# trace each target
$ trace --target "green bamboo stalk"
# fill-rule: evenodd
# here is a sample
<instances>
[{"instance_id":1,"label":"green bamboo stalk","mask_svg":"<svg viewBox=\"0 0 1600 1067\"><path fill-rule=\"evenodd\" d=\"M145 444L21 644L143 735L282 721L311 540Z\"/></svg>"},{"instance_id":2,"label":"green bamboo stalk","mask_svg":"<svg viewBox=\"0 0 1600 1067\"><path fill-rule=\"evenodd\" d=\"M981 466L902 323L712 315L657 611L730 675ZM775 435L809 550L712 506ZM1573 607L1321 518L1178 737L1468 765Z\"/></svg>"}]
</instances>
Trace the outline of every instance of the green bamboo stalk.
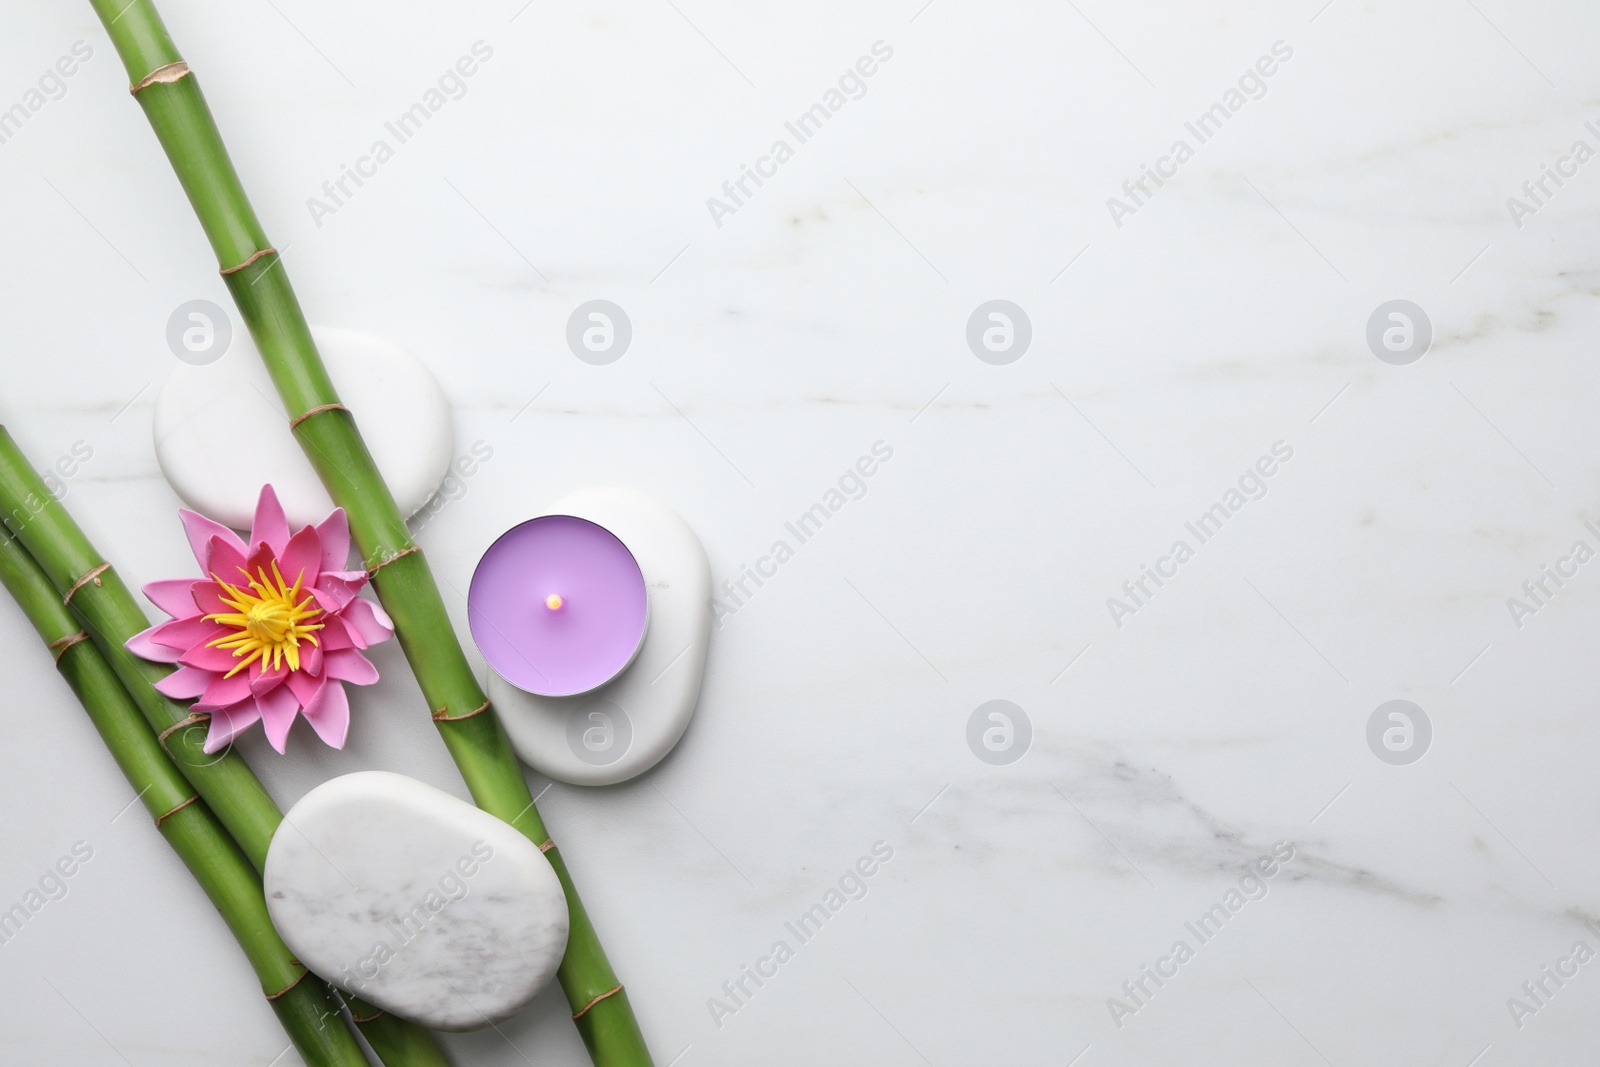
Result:
<instances>
[{"instance_id":1,"label":"green bamboo stalk","mask_svg":"<svg viewBox=\"0 0 1600 1067\"><path fill-rule=\"evenodd\" d=\"M470 667L429 568L372 459L349 412L340 404L283 267L254 213L196 79L180 55L150 0L91 0L128 72L132 89L176 173L217 256L222 273L292 420L292 429L333 500L347 511L352 533L441 734L477 805L514 826L544 849L563 886L572 920L568 948L557 975L593 1061L601 1067L648 1067L652 1063L628 999L607 958L559 851L553 847L505 731Z\"/></svg>"},{"instance_id":2,"label":"green bamboo stalk","mask_svg":"<svg viewBox=\"0 0 1600 1067\"><path fill-rule=\"evenodd\" d=\"M96 550L60 502L55 499L5 428L0 426L0 515L77 615L171 757L220 820L258 871L263 868L268 845L283 816L240 754L230 749L214 755L203 752L208 717L192 715L186 705L155 690L154 684L173 671L170 665L141 660L126 649L123 643L149 626L149 621L118 574Z\"/></svg>"},{"instance_id":3,"label":"green bamboo stalk","mask_svg":"<svg viewBox=\"0 0 1600 1067\"><path fill-rule=\"evenodd\" d=\"M131 786L136 790L161 833L196 878L232 932L259 978L263 992L304 1061L315 1067L366 1067L367 1061L328 990L320 981L304 981L308 970L294 958L273 927L264 902L260 876L165 753L95 645L87 640L46 576L15 538L0 530L0 578L54 656L57 668L79 699Z\"/></svg>"},{"instance_id":4,"label":"green bamboo stalk","mask_svg":"<svg viewBox=\"0 0 1600 1067\"><path fill-rule=\"evenodd\" d=\"M0 518L50 584L59 602L69 605L117 680L171 760L231 836L248 862L259 874L282 813L243 758L231 748L215 755L203 752L208 717L191 714L183 704L157 691L153 684L171 672L171 666L142 660L125 649L126 641L150 624L120 577L98 553L61 503L55 499L5 428L0 425ZM448 1061L430 1031L416 1024L393 1017L355 997L346 996L353 1018L387 1067L448 1067Z\"/></svg>"}]
</instances>

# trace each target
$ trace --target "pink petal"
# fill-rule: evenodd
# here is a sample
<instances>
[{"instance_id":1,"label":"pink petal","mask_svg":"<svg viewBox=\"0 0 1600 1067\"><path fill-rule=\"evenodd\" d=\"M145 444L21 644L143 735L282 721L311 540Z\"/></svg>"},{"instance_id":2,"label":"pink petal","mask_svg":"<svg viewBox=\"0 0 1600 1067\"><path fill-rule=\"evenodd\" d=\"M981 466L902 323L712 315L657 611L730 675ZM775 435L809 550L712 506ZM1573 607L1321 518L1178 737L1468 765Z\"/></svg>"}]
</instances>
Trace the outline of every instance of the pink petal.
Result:
<instances>
[{"instance_id":1,"label":"pink petal","mask_svg":"<svg viewBox=\"0 0 1600 1067\"><path fill-rule=\"evenodd\" d=\"M223 602L221 598L226 593L218 583L210 581L194 582L192 596L199 610L205 614L229 614L238 612L236 608Z\"/></svg>"},{"instance_id":2,"label":"pink petal","mask_svg":"<svg viewBox=\"0 0 1600 1067\"><path fill-rule=\"evenodd\" d=\"M272 577L272 567L277 555L276 551L265 541L252 543L252 549L245 564L246 571L252 578L256 578L264 572L268 577Z\"/></svg>"},{"instance_id":3,"label":"pink petal","mask_svg":"<svg viewBox=\"0 0 1600 1067\"><path fill-rule=\"evenodd\" d=\"M208 734L204 747L205 753L215 753L230 744L236 737L260 718L260 712L253 700L246 700L228 707L212 710Z\"/></svg>"},{"instance_id":4,"label":"pink petal","mask_svg":"<svg viewBox=\"0 0 1600 1067\"><path fill-rule=\"evenodd\" d=\"M254 694L259 696L280 685L289 674L289 670L286 663L281 663L274 669L260 669L260 660L250 668L249 690Z\"/></svg>"},{"instance_id":5,"label":"pink petal","mask_svg":"<svg viewBox=\"0 0 1600 1067\"><path fill-rule=\"evenodd\" d=\"M321 739L328 745L336 749L342 749L347 735L349 722L349 708L347 695L342 684L332 681L323 685L313 701L305 706L304 716Z\"/></svg>"},{"instance_id":6,"label":"pink petal","mask_svg":"<svg viewBox=\"0 0 1600 1067\"><path fill-rule=\"evenodd\" d=\"M302 646L301 659L301 671L295 673L318 677L323 673L324 656L322 648L318 645Z\"/></svg>"},{"instance_id":7,"label":"pink petal","mask_svg":"<svg viewBox=\"0 0 1600 1067\"><path fill-rule=\"evenodd\" d=\"M179 509L179 515L197 562L203 571L208 567L208 556L210 543L213 538L219 538L234 548L242 555L245 550L244 544L232 530L198 513L185 509Z\"/></svg>"},{"instance_id":8,"label":"pink petal","mask_svg":"<svg viewBox=\"0 0 1600 1067\"><path fill-rule=\"evenodd\" d=\"M215 674L186 666L179 666L175 671L154 683L154 688L165 695L178 700L190 700L198 698L203 695Z\"/></svg>"},{"instance_id":9,"label":"pink petal","mask_svg":"<svg viewBox=\"0 0 1600 1067\"><path fill-rule=\"evenodd\" d=\"M347 516L342 508L337 508L316 528L321 544L321 559L318 566L321 571L335 571L342 570L347 566L350 550L350 540Z\"/></svg>"},{"instance_id":10,"label":"pink petal","mask_svg":"<svg viewBox=\"0 0 1600 1067\"><path fill-rule=\"evenodd\" d=\"M393 636L393 624L380 605L373 601L359 598L352 601L340 615L341 619L358 647L364 648L387 640Z\"/></svg>"},{"instance_id":11,"label":"pink petal","mask_svg":"<svg viewBox=\"0 0 1600 1067\"><path fill-rule=\"evenodd\" d=\"M290 588L299 581L304 591L309 592L320 578L322 549L319 535L314 527L307 526L293 536L287 544L279 559L281 573Z\"/></svg>"},{"instance_id":12,"label":"pink petal","mask_svg":"<svg viewBox=\"0 0 1600 1067\"><path fill-rule=\"evenodd\" d=\"M265 542L271 547L275 555L281 556L289 540L289 531L284 512L272 487L268 484L263 486L259 498L250 535L250 542L252 546Z\"/></svg>"},{"instance_id":13,"label":"pink petal","mask_svg":"<svg viewBox=\"0 0 1600 1067\"><path fill-rule=\"evenodd\" d=\"M273 748L281 754L285 752L286 739L300 706L298 699L286 686L280 686L255 697L255 702L260 712L266 735Z\"/></svg>"},{"instance_id":14,"label":"pink petal","mask_svg":"<svg viewBox=\"0 0 1600 1067\"><path fill-rule=\"evenodd\" d=\"M157 626L143 631L135 635L125 643L125 647L136 656L151 661L167 663L179 662L183 655L183 651L157 642L153 640L153 632L161 627Z\"/></svg>"},{"instance_id":15,"label":"pink petal","mask_svg":"<svg viewBox=\"0 0 1600 1067\"><path fill-rule=\"evenodd\" d=\"M327 653L356 647L347 629L338 616L328 614L319 619L324 628L316 633L322 650Z\"/></svg>"},{"instance_id":16,"label":"pink petal","mask_svg":"<svg viewBox=\"0 0 1600 1067\"><path fill-rule=\"evenodd\" d=\"M218 538L213 538L209 545L208 555L205 565L207 575L216 577L236 587L248 582L249 574L245 569L246 559L244 551Z\"/></svg>"},{"instance_id":17,"label":"pink petal","mask_svg":"<svg viewBox=\"0 0 1600 1067\"><path fill-rule=\"evenodd\" d=\"M327 653L325 657L324 673L330 679L339 679L359 685L369 685L377 681L379 676L375 666L359 652L354 650L343 650Z\"/></svg>"},{"instance_id":18,"label":"pink petal","mask_svg":"<svg viewBox=\"0 0 1600 1067\"><path fill-rule=\"evenodd\" d=\"M200 612L193 597L193 586L197 583L192 579L173 579L150 582L143 587L144 594L156 607L174 618L188 618Z\"/></svg>"},{"instance_id":19,"label":"pink petal","mask_svg":"<svg viewBox=\"0 0 1600 1067\"><path fill-rule=\"evenodd\" d=\"M180 651L186 651L197 645L202 645L228 632L227 628L218 623L197 615L189 618L172 620L154 627L150 632L152 640Z\"/></svg>"},{"instance_id":20,"label":"pink petal","mask_svg":"<svg viewBox=\"0 0 1600 1067\"><path fill-rule=\"evenodd\" d=\"M335 572L324 571L320 576L316 587L313 592L323 610L333 612L341 611L367 582L367 576L365 571Z\"/></svg>"},{"instance_id":21,"label":"pink petal","mask_svg":"<svg viewBox=\"0 0 1600 1067\"><path fill-rule=\"evenodd\" d=\"M252 694L249 679L244 671L230 678L213 673L210 681L201 695L201 703L208 707L226 707L248 699Z\"/></svg>"},{"instance_id":22,"label":"pink petal","mask_svg":"<svg viewBox=\"0 0 1600 1067\"><path fill-rule=\"evenodd\" d=\"M329 682L324 678L311 675L303 671L289 673L285 683L294 694L304 708L310 708L325 684L339 684Z\"/></svg>"},{"instance_id":23,"label":"pink petal","mask_svg":"<svg viewBox=\"0 0 1600 1067\"><path fill-rule=\"evenodd\" d=\"M221 673L225 673L238 666L240 657L235 657L231 650L201 646L192 647L186 652L181 654L175 661L184 665Z\"/></svg>"},{"instance_id":24,"label":"pink petal","mask_svg":"<svg viewBox=\"0 0 1600 1067\"><path fill-rule=\"evenodd\" d=\"M395 624L379 600L369 601L374 621L389 631L390 636L394 636Z\"/></svg>"}]
</instances>

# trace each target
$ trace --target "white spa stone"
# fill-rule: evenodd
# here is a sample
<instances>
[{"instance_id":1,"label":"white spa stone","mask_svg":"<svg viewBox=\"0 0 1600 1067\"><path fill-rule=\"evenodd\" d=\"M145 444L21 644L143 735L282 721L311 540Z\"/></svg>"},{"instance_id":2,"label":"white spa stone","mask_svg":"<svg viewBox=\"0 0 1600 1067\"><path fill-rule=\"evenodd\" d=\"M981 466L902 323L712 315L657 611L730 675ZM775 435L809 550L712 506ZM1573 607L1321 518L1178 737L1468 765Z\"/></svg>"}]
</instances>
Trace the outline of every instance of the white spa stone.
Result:
<instances>
[{"instance_id":1,"label":"white spa stone","mask_svg":"<svg viewBox=\"0 0 1600 1067\"><path fill-rule=\"evenodd\" d=\"M293 529L322 520L334 505L293 435L279 397L247 331L236 328L228 351L214 362L198 366L176 360L156 399L153 426L156 455L166 479L189 507L233 528L248 529L261 485L272 483ZM453 426L449 405L428 367L409 351L389 341L359 331L312 326L312 333L341 401L353 412L365 441L404 515L414 514L432 497L448 471L453 445Z\"/></svg>"},{"instance_id":2,"label":"white spa stone","mask_svg":"<svg viewBox=\"0 0 1600 1067\"><path fill-rule=\"evenodd\" d=\"M286 815L269 848L264 874L265 897L274 925L297 958L322 977L388 1011L436 1030L474 1030L505 1019L527 1004L553 977L567 944L569 914L557 876L537 846L503 822L450 795L408 777L386 772L358 772L332 779L308 793Z\"/></svg>"},{"instance_id":3,"label":"white spa stone","mask_svg":"<svg viewBox=\"0 0 1600 1067\"><path fill-rule=\"evenodd\" d=\"M699 696L711 629L709 562L698 537L678 514L648 495L621 488L591 488L561 499L545 513L572 515L598 523L613 532L634 554L644 577L649 599L650 622L643 644L631 666L610 683L580 696L557 698L529 694L490 672L487 689L521 758L546 776L575 785L604 785L627 781L654 766L677 744L692 718Z\"/></svg>"}]
</instances>

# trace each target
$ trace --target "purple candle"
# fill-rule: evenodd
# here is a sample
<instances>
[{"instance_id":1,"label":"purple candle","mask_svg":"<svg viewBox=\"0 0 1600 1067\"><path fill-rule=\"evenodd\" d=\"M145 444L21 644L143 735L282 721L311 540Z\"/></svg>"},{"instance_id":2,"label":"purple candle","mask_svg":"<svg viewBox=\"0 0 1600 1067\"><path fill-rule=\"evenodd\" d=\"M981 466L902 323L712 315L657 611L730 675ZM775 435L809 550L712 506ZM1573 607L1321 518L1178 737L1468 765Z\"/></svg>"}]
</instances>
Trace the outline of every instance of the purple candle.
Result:
<instances>
[{"instance_id":1,"label":"purple candle","mask_svg":"<svg viewBox=\"0 0 1600 1067\"><path fill-rule=\"evenodd\" d=\"M477 645L494 671L521 689L543 696L569 696L588 692L608 682L629 665L642 645L648 619L648 601L643 575L631 552L613 533L594 522L571 516L549 515L522 522L498 538L485 553L473 574L468 597L469 625Z\"/></svg>"}]
</instances>

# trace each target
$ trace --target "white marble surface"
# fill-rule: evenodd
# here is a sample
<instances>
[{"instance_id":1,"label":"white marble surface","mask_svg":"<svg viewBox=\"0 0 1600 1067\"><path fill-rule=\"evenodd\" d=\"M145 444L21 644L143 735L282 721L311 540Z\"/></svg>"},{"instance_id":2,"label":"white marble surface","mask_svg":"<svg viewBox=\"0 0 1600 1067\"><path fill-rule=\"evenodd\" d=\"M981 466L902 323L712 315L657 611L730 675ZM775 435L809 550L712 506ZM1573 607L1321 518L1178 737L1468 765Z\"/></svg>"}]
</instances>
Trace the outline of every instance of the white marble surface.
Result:
<instances>
[{"instance_id":1,"label":"white marble surface","mask_svg":"<svg viewBox=\"0 0 1600 1067\"><path fill-rule=\"evenodd\" d=\"M451 1032L489 1028L522 1010L554 976L567 943L569 913L558 878L534 842L500 820L459 799L404 775L383 770L338 775L298 800L274 834L263 873L265 899L275 927L299 960L334 984L406 1019Z\"/></svg>"},{"instance_id":2,"label":"white marble surface","mask_svg":"<svg viewBox=\"0 0 1600 1067\"><path fill-rule=\"evenodd\" d=\"M1600 163L1589 162L1518 229L1505 202L1600 119L1592 11L1552 3L1040 4L667 4L225 5L164 3L313 319L389 334L429 361L455 406L458 454L493 453L420 530L457 621L476 554L528 510L586 484L631 484L671 502L707 543L715 583L735 579L881 439L893 457L714 634L701 709L681 745L647 777L602 791L553 785L540 800L663 1065L994 1063L1128 1067L1162 1063L1483 1067L1588 1063L1600 1038L1600 975L1590 963L1518 1030L1506 1001L1586 938L1578 916L1600 913L1593 635L1600 618L1600 575L1590 563L1519 630L1505 603L1600 518L1594 339L1600 328ZM166 373L165 319L183 300L226 298L201 237L87 7L15 7L0 38L6 103L81 38L95 57L0 150L9 227L0 265L6 420L41 464L89 446L66 501L135 582L184 572L186 549L149 445L151 389ZM0 777L0 905L15 903L80 839L95 854L0 952L0 1057L9 1062L268 1065L286 1044L216 916L145 822L22 621L4 610L11 729ZM344 770L392 768L465 796L393 643L345 752L247 746L283 805ZM318 229L304 204L481 39L494 50L466 87ZM1294 57L1119 230L1105 203L1281 39ZM894 56L719 229L704 203L881 39ZM1105 604L1281 439L1294 457L1119 630ZM1122 1028L1106 1006L1280 839L1296 856ZM583 1064L561 997L550 990L514 1022L448 1042L463 1064ZM875 873L720 1029L706 1007L864 856ZM632 347L607 367L580 362L564 345L568 315L589 299L615 300L633 321ZM1363 339L1373 309L1401 297L1427 309L1434 349L1410 367L1378 362ZM1392 698L1425 708L1434 739L1420 763L1389 766L1366 747L1367 718ZM1032 347L1009 367L980 362L964 340L968 315L992 298L1027 309ZM993 698L1024 708L1033 734L1024 759L996 766L967 748L968 717Z\"/></svg>"}]
</instances>

